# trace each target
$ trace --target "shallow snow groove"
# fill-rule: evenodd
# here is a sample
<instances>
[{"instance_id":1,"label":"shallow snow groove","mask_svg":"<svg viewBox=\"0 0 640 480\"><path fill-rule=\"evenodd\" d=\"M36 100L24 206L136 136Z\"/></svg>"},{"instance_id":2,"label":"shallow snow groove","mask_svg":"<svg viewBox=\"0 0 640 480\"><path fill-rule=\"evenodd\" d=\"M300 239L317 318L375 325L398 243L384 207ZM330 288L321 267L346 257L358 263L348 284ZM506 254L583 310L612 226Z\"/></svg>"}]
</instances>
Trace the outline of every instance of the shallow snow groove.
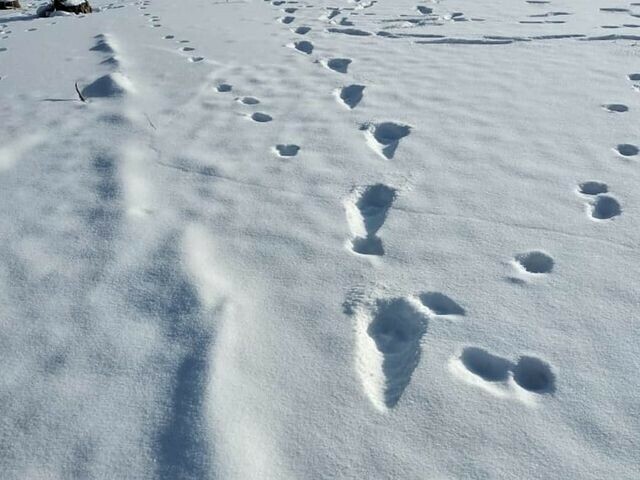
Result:
<instances>
[{"instance_id":1,"label":"shallow snow groove","mask_svg":"<svg viewBox=\"0 0 640 480\"><path fill-rule=\"evenodd\" d=\"M211 465L211 447L205 415L205 394L208 383L208 367L213 331L206 321L205 308L195 285L177 260L183 255L176 246L178 236L172 236L150 257L148 264L136 275L139 281L129 286L129 295L141 317L156 318L165 335L179 350L175 369L166 373L172 377L170 384L171 393L166 406L166 415L158 432L155 444L155 454L158 476L163 479L178 478L203 478L207 476Z\"/></svg>"},{"instance_id":2,"label":"shallow snow groove","mask_svg":"<svg viewBox=\"0 0 640 480\"><path fill-rule=\"evenodd\" d=\"M203 226L190 224L185 231L179 256L183 258L186 273L180 274L180 266L170 262L177 255L162 251L155 260L152 270L145 273L149 283L148 299L142 298L140 303L160 315L168 330L168 335L179 344L184 353L178 366L173 384L173 393L166 425L158 439L158 472L161 479L187 478L207 478L210 474L215 445L211 437L212 428L207 413L210 408L209 399L212 369L211 365L214 333L227 320L229 309L228 302L229 280L219 272L219 263L215 258L215 244Z\"/></svg>"}]
</instances>

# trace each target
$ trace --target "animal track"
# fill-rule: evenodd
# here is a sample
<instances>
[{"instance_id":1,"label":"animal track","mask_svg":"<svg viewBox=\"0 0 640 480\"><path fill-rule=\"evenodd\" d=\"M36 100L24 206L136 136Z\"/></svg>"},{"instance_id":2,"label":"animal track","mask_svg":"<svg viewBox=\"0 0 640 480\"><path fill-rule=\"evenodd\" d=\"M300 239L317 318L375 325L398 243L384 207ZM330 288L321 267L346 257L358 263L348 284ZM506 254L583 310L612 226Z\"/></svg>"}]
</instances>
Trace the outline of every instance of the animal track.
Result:
<instances>
[{"instance_id":1,"label":"animal track","mask_svg":"<svg viewBox=\"0 0 640 480\"><path fill-rule=\"evenodd\" d=\"M554 264L553 258L544 252L540 251L532 251L515 255L515 262L519 267L528 273L533 274L545 274L549 273L553 270Z\"/></svg>"},{"instance_id":2,"label":"animal track","mask_svg":"<svg viewBox=\"0 0 640 480\"><path fill-rule=\"evenodd\" d=\"M633 73L628 75L628 79L632 81L640 81L640 73Z\"/></svg>"},{"instance_id":3,"label":"animal track","mask_svg":"<svg viewBox=\"0 0 640 480\"><path fill-rule=\"evenodd\" d=\"M245 105L256 105L260 103L260 102L257 98L249 96L245 96L238 99L239 102Z\"/></svg>"},{"instance_id":4,"label":"animal track","mask_svg":"<svg viewBox=\"0 0 640 480\"><path fill-rule=\"evenodd\" d=\"M194 57L190 57L189 60L192 63L198 63L203 61L204 59L204 57L200 56L192 56Z\"/></svg>"},{"instance_id":5,"label":"animal track","mask_svg":"<svg viewBox=\"0 0 640 480\"><path fill-rule=\"evenodd\" d=\"M578 192L586 196L595 197L587 206L591 217L596 220L607 220L620 215L622 211L621 207L617 199L612 196L607 194L609 190L607 184L595 181L587 181L578 185Z\"/></svg>"},{"instance_id":6,"label":"animal track","mask_svg":"<svg viewBox=\"0 0 640 480\"><path fill-rule=\"evenodd\" d=\"M462 307L449 297L439 292L426 292L419 295L419 299L423 305L429 309L434 315L445 316L464 316L466 311Z\"/></svg>"},{"instance_id":7,"label":"animal track","mask_svg":"<svg viewBox=\"0 0 640 480\"><path fill-rule=\"evenodd\" d=\"M328 68L339 73L347 73L349 65L352 63L352 60L347 58L334 58L326 61L325 65Z\"/></svg>"},{"instance_id":8,"label":"animal track","mask_svg":"<svg viewBox=\"0 0 640 480\"><path fill-rule=\"evenodd\" d=\"M221 93L231 92L232 90L232 85L224 83L217 85L216 90Z\"/></svg>"},{"instance_id":9,"label":"animal track","mask_svg":"<svg viewBox=\"0 0 640 480\"><path fill-rule=\"evenodd\" d=\"M254 121L260 123L265 123L270 122L274 119L269 115L261 112L256 112L252 114L250 118Z\"/></svg>"},{"instance_id":10,"label":"animal track","mask_svg":"<svg viewBox=\"0 0 640 480\"><path fill-rule=\"evenodd\" d=\"M355 108L359 104L363 97L365 86L355 84L344 87L338 91L338 97L342 102L346 106L351 109Z\"/></svg>"},{"instance_id":11,"label":"animal track","mask_svg":"<svg viewBox=\"0 0 640 480\"><path fill-rule=\"evenodd\" d=\"M553 392L555 389L555 376L547 363L535 357L521 356L513 371L514 379L519 386L528 391L540 394Z\"/></svg>"},{"instance_id":12,"label":"animal track","mask_svg":"<svg viewBox=\"0 0 640 480\"><path fill-rule=\"evenodd\" d=\"M368 123L361 125L360 129L364 131L367 137L368 142L372 148L384 157L392 160L399 145L400 140L411 133L411 127L407 125L391 122L383 122L381 123Z\"/></svg>"},{"instance_id":13,"label":"animal track","mask_svg":"<svg viewBox=\"0 0 640 480\"><path fill-rule=\"evenodd\" d=\"M460 360L466 369L473 374L488 382L504 382L508 380L510 370L514 367L512 363L505 359L491 354L485 350L477 347L467 347L461 353Z\"/></svg>"},{"instance_id":14,"label":"animal track","mask_svg":"<svg viewBox=\"0 0 640 480\"><path fill-rule=\"evenodd\" d=\"M591 214L594 219L601 220L607 220L620 215L622 211L620 204L614 197L606 194L601 194L596 196L591 208Z\"/></svg>"},{"instance_id":15,"label":"animal track","mask_svg":"<svg viewBox=\"0 0 640 480\"><path fill-rule=\"evenodd\" d=\"M299 145L291 144L279 144L274 147L277 154L282 157L292 157L297 155L300 149Z\"/></svg>"},{"instance_id":16,"label":"animal track","mask_svg":"<svg viewBox=\"0 0 640 480\"><path fill-rule=\"evenodd\" d=\"M301 41L296 41L293 45L295 49L303 53L308 55L312 53L314 48L313 44L312 43L308 41L303 40Z\"/></svg>"},{"instance_id":17,"label":"animal track","mask_svg":"<svg viewBox=\"0 0 640 480\"><path fill-rule=\"evenodd\" d=\"M579 184L579 192L585 195L597 195L608 192L608 188L607 184L601 182L593 181L589 181Z\"/></svg>"},{"instance_id":18,"label":"animal track","mask_svg":"<svg viewBox=\"0 0 640 480\"><path fill-rule=\"evenodd\" d=\"M391 299L379 299L369 311L357 310L356 315L356 346L357 354L356 367L361 379L364 389L374 406L383 411L396 406L411 380L413 374L420 361L421 355L421 341L427 330L428 318L407 298L393 298Z\"/></svg>"},{"instance_id":19,"label":"animal track","mask_svg":"<svg viewBox=\"0 0 640 480\"><path fill-rule=\"evenodd\" d=\"M385 222L388 212L394 201L397 194L396 190L382 184L377 184L361 189L357 189L352 196L345 204L346 215L348 224L354 237L351 243L351 247L354 252L363 255L381 256L385 254L381 239L376 235Z\"/></svg>"},{"instance_id":20,"label":"animal track","mask_svg":"<svg viewBox=\"0 0 640 480\"><path fill-rule=\"evenodd\" d=\"M620 144L615 147L615 149L621 156L628 157L636 156L639 152L639 148L637 146L630 144Z\"/></svg>"},{"instance_id":21,"label":"animal track","mask_svg":"<svg viewBox=\"0 0 640 480\"><path fill-rule=\"evenodd\" d=\"M294 33L301 35L306 35L310 30L311 32L311 27L303 26L301 26L294 29Z\"/></svg>"},{"instance_id":22,"label":"animal track","mask_svg":"<svg viewBox=\"0 0 640 480\"><path fill-rule=\"evenodd\" d=\"M609 112L616 113L623 113L628 111L629 109L626 105L622 104L606 104L602 107Z\"/></svg>"},{"instance_id":23,"label":"animal track","mask_svg":"<svg viewBox=\"0 0 640 480\"><path fill-rule=\"evenodd\" d=\"M279 21L284 24L291 24L295 19L295 17L293 16L287 16L280 18L280 20Z\"/></svg>"},{"instance_id":24,"label":"animal track","mask_svg":"<svg viewBox=\"0 0 640 480\"><path fill-rule=\"evenodd\" d=\"M521 356L516 364L512 362L478 347L465 347L458 358L452 362L452 367L460 373L463 378L471 383L483 387L492 393L502 396L517 394L517 388L538 395L552 393L556 390L556 377L549 364L536 357L530 356Z\"/></svg>"},{"instance_id":25,"label":"animal track","mask_svg":"<svg viewBox=\"0 0 640 480\"><path fill-rule=\"evenodd\" d=\"M332 33L336 33L348 35L353 36L369 36L374 35L370 32L353 28L328 28L326 32Z\"/></svg>"}]
</instances>

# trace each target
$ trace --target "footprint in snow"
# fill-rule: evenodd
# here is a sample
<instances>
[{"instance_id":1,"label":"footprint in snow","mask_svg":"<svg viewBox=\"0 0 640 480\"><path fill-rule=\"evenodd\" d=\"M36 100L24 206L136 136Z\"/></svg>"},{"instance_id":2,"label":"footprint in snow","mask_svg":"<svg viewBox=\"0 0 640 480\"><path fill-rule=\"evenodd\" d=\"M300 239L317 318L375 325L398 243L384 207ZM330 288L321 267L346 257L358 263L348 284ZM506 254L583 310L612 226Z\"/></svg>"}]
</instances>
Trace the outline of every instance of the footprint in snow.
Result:
<instances>
[{"instance_id":1,"label":"footprint in snow","mask_svg":"<svg viewBox=\"0 0 640 480\"><path fill-rule=\"evenodd\" d=\"M594 201L591 206L590 212L593 219L598 220L608 220L620 215L622 211L620 204L613 196L606 194L600 194L596 196Z\"/></svg>"},{"instance_id":2,"label":"footprint in snow","mask_svg":"<svg viewBox=\"0 0 640 480\"><path fill-rule=\"evenodd\" d=\"M97 40L94 46L89 51L99 52L107 54L112 54L116 53L116 50L109 39L109 38L104 35L99 35L95 37Z\"/></svg>"},{"instance_id":3,"label":"footprint in snow","mask_svg":"<svg viewBox=\"0 0 640 480\"><path fill-rule=\"evenodd\" d=\"M270 122L274 119L271 116L265 113L259 112L254 112L250 117L252 120L258 123L265 123Z\"/></svg>"},{"instance_id":4,"label":"footprint in snow","mask_svg":"<svg viewBox=\"0 0 640 480\"><path fill-rule=\"evenodd\" d=\"M304 41L298 41L294 42L293 46L296 50L308 55L312 53L314 49L314 45L311 42L303 40Z\"/></svg>"},{"instance_id":5,"label":"footprint in snow","mask_svg":"<svg viewBox=\"0 0 640 480\"><path fill-rule=\"evenodd\" d=\"M352 62L352 60L347 58L333 58L327 60L323 63L326 67L336 72L345 74L348 70L349 66Z\"/></svg>"},{"instance_id":6,"label":"footprint in snow","mask_svg":"<svg viewBox=\"0 0 640 480\"><path fill-rule=\"evenodd\" d=\"M104 75L85 87L82 91L82 95L86 98L115 98L122 97L130 93L134 90L133 86L129 79L119 72L115 72L110 74Z\"/></svg>"},{"instance_id":7,"label":"footprint in snow","mask_svg":"<svg viewBox=\"0 0 640 480\"><path fill-rule=\"evenodd\" d=\"M517 268L523 272L535 275L548 274L553 270L555 262L551 256L542 251L532 251L515 255L514 262Z\"/></svg>"},{"instance_id":8,"label":"footprint in snow","mask_svg":"<svg viewBox=\"0 0 640 480\"><path fill-rule=\"evenodd\" d=\"M397 195L396 190L383 184L376 184L367 187L355 189L351 196L345 201L345 207L347 222L353 236L349 246L353 252L362 255L381 256L385 254L382 240L376 235L386 221L387 215Z\"/></svg>"},{"instance_id":9,"label":"footprint in snow","mask_svg":"<svg viewBox=\"0 0 640 480\"><path fill-rule=\"evenodd\" d=\"M551 367L548 363L534 356L521 356L516 363L494 354L482 348L470 346L463 349L459 357L452 359L450 366L455 373L469 384L481 387L493 394L500 397L506 397L510 396L524 400L529 400L518 395L518 390L538 395L550 394L556 391L556 376Z\"/></svg>"},{"instance_id":10,"label":"footprint in snow","mask_svg":"<svg viewBox=\"0 0 640 480\"><path fill-rule=\"evenodd\" d=\"M366 394L374 406L382 411L396 407L406 389L410 385L411 378L420 361L422 353L422 339L427 332L428 318L421 310L414 298L401 298L379 299L370 308L359 308L355 311L356 329L356 367Z\"/></svg>"},{"instance_id":11,"label":"footprint in snow","mask_svg":"<svg viewBox=\"0 0 640 480\"><path fill-rule=\"evenodd\" d=\"M220 84L218 84L216 88L217 92L224 93L231 92L232 90L232 85L224 83Z\"/></svg>"},{"instance_id":12,"label":"footprint in snow","mask_svg":"<svg viewBox=\"0 0 640 480\"><path fill-rule=\"evenodd\" d=\"M287 25L292 23L295 19L295 17L293 16L285 16L279 19L280 23L286 24Z\"/></svg>"},{"instance_id":13,"label":"footprint in snow","mask_svg":"<svg viewBox=\"0 0 640 480\"><path fill-rule=\"evenodd\" d=\"M622 104L606 104L601 106L607 111L613 113L624 113L628 111L629 109L626 105Z\"/></svg>"},{"instance_id":14,"label":"footprint in snow","mask_svg":"<svg viewBox=\"0 0 640 480\"><path fill-rule=\"evenodd\" d=\"M369 144L374 150L387 159L392 159L399 145L400 140L411 133L411 127L407 125L391 122L382 122L380 123L366 123L361 125L360 130L364 131Z\"/></svg>"},{"instance_id":15,"label":"footprint in snow","mask_svg":"<svg viewBox=\"0 0 640 480\"><path fill-rule=\"evenodd\" d=\"M186 46L187 47L182 47L181 46L180 51L185 52L190 52L195 51L195 48Z\"/></svg>"},{"instance_id":16,"label":"footprint in snow","mask_svg":"<svg viewBox=\"0 0 640 480\"><path fill-rule=\"evenodd\" d=\"M608 220L620 215L622 211L621 207L617 199L608 194L609 190L608 185L602 182L594 181L587 181L578 185L578 192L582 195L592 199L587 206L588 212L593 220Z\"/></svg>"},{"instance_id":17,"label":"footprint in snow","mask_svg":"<svg viewBox=\"0 0 640 480\"><path fill-rule=\"evenodd\" d=\"M640 152L639 148L635 145L629 144L618 144L614 149L618 154L624 157L631 157L636 156Z\"/></svg>"},{"instance_id":18,"label":"footprint in snow","mask_svg":"<svg viewBox=\"0 0 640 480\"><path fill-rule=\"evenodd\" d=\"M249 96L244 96L246 97L241 97L237 99L238 102L243 104L246 105L256 105L260 103L260 102L257 98Z\"/></svg>"},{"instance_id":19,"label":"footprint in snow","mask_svg":"<svg viewBox=\"0 0 640 480\"><path fill-rule=\"evenodd\" d=\"M363 93L366 87L362 85L353 84L342 88L337 91L337 96L340 101L346 106L350 109L354 108L359 104L363 97Z\"/></svg>"},{"instance_id":20,"label":"footprint in snow","mask_svg":"<svg viewBox=\"0 0 640 480\"><path fill-rule=\"evenodd\" d=\"M578 186L578 190L580 194L592 196L608 192L608 185L602 182L594 181L587 181L582 183Z\"/></svg>"},{"instance_id":21,"label":"footprint in snow","mask_svg":"<svg viewBox=\"0 0 640 480\"><path fill-rule=\"evenodd\" d=\"M294 29L294 33L301 35L306 35L310 30L311 32L311 27L303 26L301 26Z\"/></svg>"},{"instance_id":22,"label":"footprint in snow","mask_svg":"<svg viewBox=\"0 0 640 480\"><path fill-rule=\"evenodd\" d=\"M173 35L166 35L161 38L168 40L170 39L174 39L176 37Z\"/></svg>"},{"instance_id":23,"label":"footprint in snow","mask_svg":"<svg viewBox=\"0 0 640 480\"><path fill-rule=\"evenodd\" d=\"M300 149L299 145L291 144L279 144L274 147L275 152L281 157L292 157L297 155Z\"/></svg>"},{"instance_id":24,"label":"footprint in snow","mask_svg":"<svg viewBox=\"0 0 640 480\"><path fill-rule=\"evenodd\" d=\"M439 292L426 292L419 295L418 297L420 301L433 315L440 316L465 316L465 309L449 297Z\"/></svg>"},{"instance_id":25,"label":"footprint in snow","mask_svg":"<svg viewBox=\"0 0 640 480\"><path fill-rule=\"evenodd\" d=\"M194 63L199 63L203 61L204 59L204 57L200 56L194 56L189 58L189 62Z\"/></svg>"}]
</instances>

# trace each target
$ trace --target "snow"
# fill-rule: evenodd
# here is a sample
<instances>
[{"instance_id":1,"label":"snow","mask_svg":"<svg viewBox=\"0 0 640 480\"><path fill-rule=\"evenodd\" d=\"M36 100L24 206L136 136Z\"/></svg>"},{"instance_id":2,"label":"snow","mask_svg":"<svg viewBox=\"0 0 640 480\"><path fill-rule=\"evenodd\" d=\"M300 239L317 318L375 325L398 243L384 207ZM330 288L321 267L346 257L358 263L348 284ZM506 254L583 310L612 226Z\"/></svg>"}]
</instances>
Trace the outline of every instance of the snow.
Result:
<instances>
[{"instance_id":1,"label":"snow","mask_svg":"<svg viewBox=\"0 0 640 480\"><path fill-rule=\"evenodd\" d=\"M82 4L85 3L86 0L63 0L62 4L70 7L77 6Z\"/></svg>"},{"instance_id":2,"label":"snow","mask_svg":"<svg viewBox=\"0 0 640 480\"><path fill-rule=\"evenodd\" d=\"M363 479L636 479L640 470L640 376L640 254L639 125L640 105L640 5L616 1L421 0L335 1L92 0L94 14L36 18L34 6L0 13L0 318L1 478L6 479L126 478L131 479Z\"/></svg>"}]
</instances>

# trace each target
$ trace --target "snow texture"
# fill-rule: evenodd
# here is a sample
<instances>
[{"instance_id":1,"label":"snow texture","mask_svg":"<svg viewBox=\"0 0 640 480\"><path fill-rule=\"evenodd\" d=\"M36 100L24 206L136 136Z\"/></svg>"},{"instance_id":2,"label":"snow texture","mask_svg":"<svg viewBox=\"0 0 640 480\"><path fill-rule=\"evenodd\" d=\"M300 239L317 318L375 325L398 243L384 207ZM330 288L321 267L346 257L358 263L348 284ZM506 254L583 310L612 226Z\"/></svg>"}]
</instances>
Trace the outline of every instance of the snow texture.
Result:
<instances>
[{"instance_id":1,"label":"snow texture","mask_svg":"<svg viewBox=\"0 0 640 480\"><path fill-rule=\"evenodd\" d=\"M608 0L229 0L91 0L94 14L36 18L38 3L0 13L0 406L0 476L3 480L76 479L427 479L524 479L637 480L640 470L640 188L640 3Z\"/></svg>"}]
</instances>

